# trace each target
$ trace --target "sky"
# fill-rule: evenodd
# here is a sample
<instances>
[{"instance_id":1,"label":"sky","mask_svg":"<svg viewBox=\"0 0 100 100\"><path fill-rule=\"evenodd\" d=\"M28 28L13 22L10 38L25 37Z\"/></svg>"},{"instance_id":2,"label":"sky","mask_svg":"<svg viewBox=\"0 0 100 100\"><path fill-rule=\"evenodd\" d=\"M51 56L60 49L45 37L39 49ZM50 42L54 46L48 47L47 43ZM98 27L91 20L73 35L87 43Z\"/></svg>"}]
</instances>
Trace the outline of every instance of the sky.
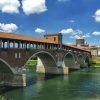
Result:
<instances>
[{"instance_id":1,"label":"sky","mask_svg":"<svg viewBox=\"0 0 100 100\"><path fill-rule=\"evenodd\" d=\"M36 37L43 38L43 35L46 34L53 33L57 33L59 32L63 34L63 42L66 43L71 44L75 44L75 39L85 38L83 39L87 40L85 41L91 45L100 45L100 0L0 0L0 31L3 32L8 32L14 34L21 34L23 35Z\"/></svg>"}]
</instances>

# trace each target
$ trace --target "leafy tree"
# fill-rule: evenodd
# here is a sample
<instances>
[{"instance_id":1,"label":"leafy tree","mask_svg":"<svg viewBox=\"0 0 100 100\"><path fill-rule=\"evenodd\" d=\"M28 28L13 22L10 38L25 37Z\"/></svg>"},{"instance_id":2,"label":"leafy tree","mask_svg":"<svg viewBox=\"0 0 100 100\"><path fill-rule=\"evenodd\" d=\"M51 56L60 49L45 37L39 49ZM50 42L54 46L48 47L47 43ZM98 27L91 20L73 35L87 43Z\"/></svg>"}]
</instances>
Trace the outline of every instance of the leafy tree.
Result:
<instances>
[{"instance_id":1,"label":"leafy tree","mask_svg":"<svg viewBox=\"0 0 100 100\"><path fill-rule=\"evenodd\" d=\"M4 96L0 96L0 100L6 100Z\"/></svg>"}]
</instances>

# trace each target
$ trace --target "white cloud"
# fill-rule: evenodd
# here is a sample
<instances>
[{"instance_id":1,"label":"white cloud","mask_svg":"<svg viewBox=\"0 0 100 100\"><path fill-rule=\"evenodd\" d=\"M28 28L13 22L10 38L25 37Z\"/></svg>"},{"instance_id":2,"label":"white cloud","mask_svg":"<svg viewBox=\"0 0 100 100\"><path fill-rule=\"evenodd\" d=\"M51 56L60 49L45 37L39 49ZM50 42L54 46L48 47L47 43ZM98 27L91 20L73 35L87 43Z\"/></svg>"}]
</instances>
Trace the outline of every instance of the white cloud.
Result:
<instances>
[{"instance_id":1,"label":"white cloud","mask_svg":"<svg viewBox=\"0 0 100 100\"><path fill-rule=\"evenodd\" d=\"M71 28L67 28L69 29L62 29L60 32L63 34L70 34L74 32L75 31Z\"/></svg>"},{"instance_id":2,"label":"white cloud","mask_svg":"<svg viewBox=\"0 0 100 100\"><path fill-rule=\"evenodd\" d=\"M66 2L71 0L58 0L58 2Z\"/></svg>"},{"instance_id":3,"label":"white cloud","mask_svg":"<svg viewBox=\"0 0 100 100\"><path fill-rule=\"evenodd\" d=\"M94 13L96 14L92 17L94 17L96 22L100 22L100 9L99 9Z\"/></svg>"},{"instance_id":4,"label":"white cloud","mask_svg":"<svg viewBox=\"0 0 100 100\"><path fill-rule=\"evenodd\" d=\"M19 13L18 7L19 9L20 6L20 2L17 0L0 0L0 10L1 12L10 13Z\"/></svg>"},{"instance_id":5,"label":"white cloud","mask_svg":"<svg viewBox=\"0 0 100 100\"><path fill-rule=\"evenodd\" d=\"M16 24L12 23L8 24L0 23L0 31L5 32L13 32L17 30L18 28L18 26Z\"/></svg>"},{"instance_id":6,"label":"white cloud","mask_svg":"<svg viewBox=\"0 0 100 100\"><path fill-rule=\"evenodd\" d=\"M37 13L37 14L40 13L47 11L47 8L45 2L46 4L46 0L22 0L22 8L25 14L27 15Z\"/></svg>"},{"instance_id":7,"label":"white cloud","mask_svg":"<svg viewBox=\"0 0 100 100\"><path fill-rule=\"evenodd\" d=\"M97 36L100 35L100 32L93 32L92 34Z\"/></svg>"},{"instance_id":8,"label":"white cloud","mask_svg":"<svg viewBox=\"0 0 100 100\"><path fill-rule=\"evenodd\" d=\"M77 35L71 35L70 38L76 39L80 39L81 38Z\"/></svg>"},{"instance_id":9,"label":"white cloud","mask_svg":"<svg viewBox=\"0 0 100 100\"><path fill-rule=\"evenodd\" d=\"M70 38L78 39L89 38L90 37L90 33L84 34L83 33L81 30L74 30L74 34L71 35Z\"/></svg>"},{"instance_id":10,"label":"white cloud","mask_svg":"<svg viewBox=\"0 0 100 100\"><path fill-rule=\"evenodd\" d=\"M35 31L37 33L44 33L45 31L45 30L40 28L36 28Z\"/></svg>"},{"instance_id":11,"label":"white cloud","mask_svg":"<svg viewBox=\"0 0 100 100\"><path fill-rule=\"evenodd\" d=\"M90 37L90 33L88 33L82 36L84 38L89 38Z\"/></svg>"},{"instance_id":12,"label":"white cloud","mask_svg":"<svg viewBox=\"0 0 100 100\"><path fill-rule=\"evenodd\" d=\"M72 23L76 22L74 20L69 20L68 22Z\"/></svg>"}]
</instances>

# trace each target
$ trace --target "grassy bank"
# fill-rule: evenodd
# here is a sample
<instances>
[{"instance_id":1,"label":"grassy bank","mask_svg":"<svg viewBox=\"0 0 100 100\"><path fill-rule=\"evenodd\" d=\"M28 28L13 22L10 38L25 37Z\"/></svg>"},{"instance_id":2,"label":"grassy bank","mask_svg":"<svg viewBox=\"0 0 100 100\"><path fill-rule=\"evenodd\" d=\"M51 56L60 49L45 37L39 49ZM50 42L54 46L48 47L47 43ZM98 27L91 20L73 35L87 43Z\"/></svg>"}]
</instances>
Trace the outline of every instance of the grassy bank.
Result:
<instances>
[{"instance_id":1,"label":"grassy bank","mask_svg":"<svg viewBox=\"0 0 100 100\"><path fill-rule=\"evenodd\" d=\"M37 64L37 60L29 60L26 64L26 68L31 68L36 67Z\"/></svg>"},{"instance_id":2,"label":"grassy bank","mask_svg":"<svg viewBox=\"0 0 100 100\"><path fill-rule=\"evenodd\" d=\"M100 57L92 57L91 62L90 60L90 65L94 67L99 66L100 68Z\"/></svg>"}]
</instances>

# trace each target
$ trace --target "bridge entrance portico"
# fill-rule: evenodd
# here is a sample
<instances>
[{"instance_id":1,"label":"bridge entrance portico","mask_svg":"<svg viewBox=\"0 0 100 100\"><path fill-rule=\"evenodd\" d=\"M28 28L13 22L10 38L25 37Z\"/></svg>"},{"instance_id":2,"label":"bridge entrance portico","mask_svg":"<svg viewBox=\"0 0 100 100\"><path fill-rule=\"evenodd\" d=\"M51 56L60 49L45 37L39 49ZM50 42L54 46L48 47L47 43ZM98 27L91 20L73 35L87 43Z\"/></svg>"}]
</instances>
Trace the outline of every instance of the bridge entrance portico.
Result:
<instances>
[{"instance_id":1,"label":"bridge entrance portico","mask_svg":"<svg viewBox=\"0 0 100 100\"><path fill-rule=\"evenodd\" d=\"M1 33L0 34L0 66L1 64L0 71L0 84L14 86L26 86L26 76L23 72L24 67L27 61L31 58L36 55L38 59L37 62L36 72L39 73L58 74L56 75L63 74L68 74L69 69L80 69L82 61L83 63L84 61L84 67L87 67L87 62L89 62L87 57L90 57L90 52L76 47L63 44L59 44L49 40L45 39L40 39L40 40L36 38L28 37L20 35L18 35L7 33L2 33L2 34L6 34L6 36L2 36ZM78 56L81 55L83 56Z\"/></svg>"}]
</instances>

